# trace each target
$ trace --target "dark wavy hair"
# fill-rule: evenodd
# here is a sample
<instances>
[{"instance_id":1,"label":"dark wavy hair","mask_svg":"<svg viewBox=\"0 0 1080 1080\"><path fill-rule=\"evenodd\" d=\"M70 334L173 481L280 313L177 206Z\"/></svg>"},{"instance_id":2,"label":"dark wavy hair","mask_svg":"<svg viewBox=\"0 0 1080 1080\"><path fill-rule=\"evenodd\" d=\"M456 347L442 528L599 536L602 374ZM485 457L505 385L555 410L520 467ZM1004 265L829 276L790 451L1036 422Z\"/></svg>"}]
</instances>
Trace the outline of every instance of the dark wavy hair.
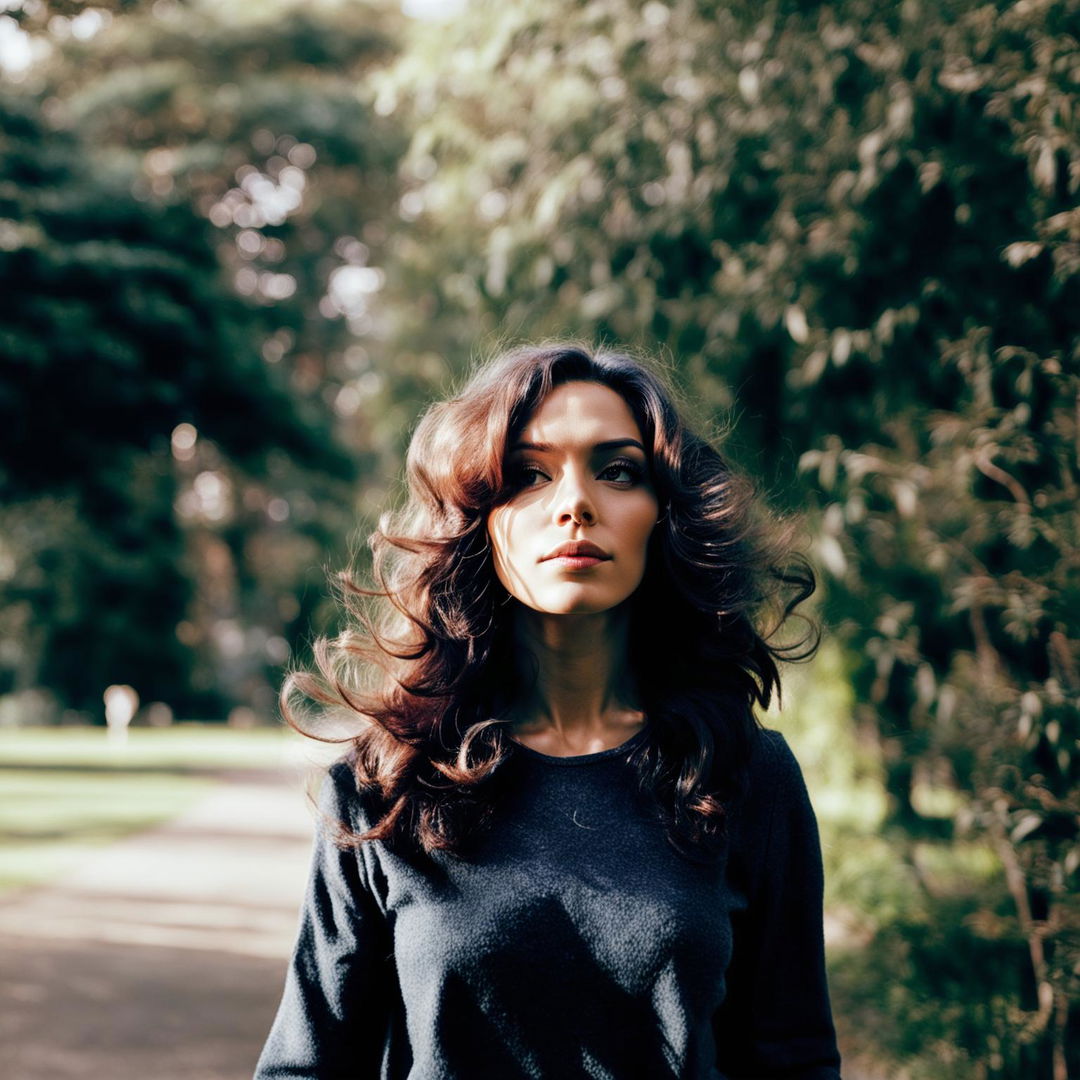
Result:
<instances>
[{"instance_id":1,"label":"dark wavy hair","mask_svg":"<svg viewBox=\"0 0 1080 1080\"><path fill-rule=\"evenodd\" d=\"M488 513L513 493L505 469L506 451L539 404L556 385L587 380L612 388L627 402L643 435L661 518L650 539L643 581L630 599L629 653L650 735L629 755L643 797L662 821L673 846L689 858L709 857L722 837L726 802L740 790L755 726L754 705L766 708L780 688L778 660L806 660L818 646L817 627L808 619L802 637L785 645L777 640L782 625L814 588L814 573L793 545L798 522L771 514L756 489L681 418L670 386L652 365L625 354L570 342L517 347L481 367L456 396L428 408L414 433L407 456L408 500L399 514L385 514L372 538L375 588L363 588L343 574L339 591L351 617L348 631L314 646L318 673L294 672L282 690L282 712L293 726L316 738L353 743L350 759L373 826L363 833L340 830L343 844L379 839L397 850L467 852L468 840L490 826L516 750L504 715L520 690L509 624L513 608L494 571L487 530ZM293 707L297 697L353 724L348 734L327 735L309 727L310 712Z\"/></svg>"}]
</instances>

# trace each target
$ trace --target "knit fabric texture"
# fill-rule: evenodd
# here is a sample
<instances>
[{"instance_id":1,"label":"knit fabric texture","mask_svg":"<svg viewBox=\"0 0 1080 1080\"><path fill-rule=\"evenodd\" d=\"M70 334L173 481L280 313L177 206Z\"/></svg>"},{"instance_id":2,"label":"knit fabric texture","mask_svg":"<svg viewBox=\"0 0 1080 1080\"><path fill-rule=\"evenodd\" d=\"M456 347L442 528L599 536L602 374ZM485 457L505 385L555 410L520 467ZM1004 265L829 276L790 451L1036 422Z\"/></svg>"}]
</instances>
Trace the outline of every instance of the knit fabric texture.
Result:
<instances>
[{"instance_id":1,"label":"knit fabric texture","mask_svg":"<svg viewBox=\"0 0 1080 1080\"><path fill-rule=\"evenodd\" d=\"M475 1078L766 1080L839 1080L839 1062L824 971L821 856L816 823L798 764L781 735L765 730L754 741L745 796L730 809L725 848L713 864L694 863L676 852L636 791L636 775L625 757L649 734L646 728L620 747L579 757L552 757L515 744L511 796L499 807L497 822L465 859L440 852L431 857L395 855L377 841L342 851L324 827L317 836L298 936L281 1003L255 1073L256 1080L468 1080ZM367 829L351 768L344 761L331 769L319 800L326 818Z\"/></svg>"}]
</instances>

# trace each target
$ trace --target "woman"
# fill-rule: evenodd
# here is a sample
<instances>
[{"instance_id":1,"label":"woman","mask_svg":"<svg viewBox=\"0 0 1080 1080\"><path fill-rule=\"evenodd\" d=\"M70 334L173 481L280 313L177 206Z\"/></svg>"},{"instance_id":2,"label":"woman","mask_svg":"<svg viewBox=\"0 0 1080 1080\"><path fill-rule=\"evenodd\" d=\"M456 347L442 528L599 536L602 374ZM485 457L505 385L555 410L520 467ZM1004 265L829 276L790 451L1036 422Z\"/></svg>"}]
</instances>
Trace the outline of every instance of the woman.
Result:
<instances>
[{"instance_id":1,"label":"woman","mask_svg":"<svg viewBox=\"0 0 1080 1080\"><path fill-rule=\"evenodd\" d=\"M373 540L379 591L345 588L359 628L318 649L321 677L293 676L296 689L360 723L350 755L330 770L302 922L282 1002L257 1070L257 1078L673 1077L837 1080L839 1065L823 967L820 851L814 819L798 766L780 735L759 728L752 711L779 690L778 658L796 658L770 638L813 587L813 577L749 487L680 419L664 381L637 360L572 344L517 349L483 368L458 396L429 410L414 435L408 457L409 501L396 527L385 522ZM368 604L382 602L392 617L377 624Z\"/></svg>"}]
</instances>

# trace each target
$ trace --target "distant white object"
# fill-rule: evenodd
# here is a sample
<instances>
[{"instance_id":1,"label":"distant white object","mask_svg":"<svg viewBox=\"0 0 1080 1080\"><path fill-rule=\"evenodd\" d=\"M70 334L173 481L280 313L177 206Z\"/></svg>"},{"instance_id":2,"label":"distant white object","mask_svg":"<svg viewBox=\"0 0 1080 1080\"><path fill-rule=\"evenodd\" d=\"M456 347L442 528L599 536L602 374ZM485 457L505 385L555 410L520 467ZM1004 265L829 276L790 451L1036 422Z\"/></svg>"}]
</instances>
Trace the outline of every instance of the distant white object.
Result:
<instances>
[{"instance_id":1,"label":"distant white object","mask_svg":"<svg viewBox=\"0 0 1080 1080\"><path fill-rule=\"evenodd\" d=\"M138 708L140 697L132 686L124 684L108 686L102 695L104 700L109 741L117 745L126 745L129 725Z\"/></svg>"},{"instance_id":2,"label":"distant white object","mask_svg":"<svg viewBox=\"0 0 1080 1080\"><path fill-rule=\"evenodd\" d=\"M407 16L421 20L438 21L450 19L460 14L466 5L467 0L401 0L401 10Z\"/></svg>"}]
</instances>

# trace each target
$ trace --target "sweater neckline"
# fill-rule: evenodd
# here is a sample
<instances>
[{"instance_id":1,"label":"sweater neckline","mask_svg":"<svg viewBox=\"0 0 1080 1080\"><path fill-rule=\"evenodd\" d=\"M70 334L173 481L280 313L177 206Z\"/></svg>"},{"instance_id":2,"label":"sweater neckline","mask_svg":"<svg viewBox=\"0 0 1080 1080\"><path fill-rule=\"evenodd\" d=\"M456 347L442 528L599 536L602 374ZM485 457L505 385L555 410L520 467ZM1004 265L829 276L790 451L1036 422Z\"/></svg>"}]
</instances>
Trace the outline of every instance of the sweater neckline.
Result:
<instances>
[{"instance_id":1,"label":"sweater neckline","mask_svg":"<svg viewBox=\"0 0 1080 1080\"><path fill-rule=\"evenodd\" d=\"M560 767L569 766L586 765L625 755L643 743L648 735L650 727L647 722L644 727L624 742L616 746L592 753L581 755L562 756L545 754L517 741L512 739L516 749L528 757L544 763Z\"/></svg>"}]
</instances>

